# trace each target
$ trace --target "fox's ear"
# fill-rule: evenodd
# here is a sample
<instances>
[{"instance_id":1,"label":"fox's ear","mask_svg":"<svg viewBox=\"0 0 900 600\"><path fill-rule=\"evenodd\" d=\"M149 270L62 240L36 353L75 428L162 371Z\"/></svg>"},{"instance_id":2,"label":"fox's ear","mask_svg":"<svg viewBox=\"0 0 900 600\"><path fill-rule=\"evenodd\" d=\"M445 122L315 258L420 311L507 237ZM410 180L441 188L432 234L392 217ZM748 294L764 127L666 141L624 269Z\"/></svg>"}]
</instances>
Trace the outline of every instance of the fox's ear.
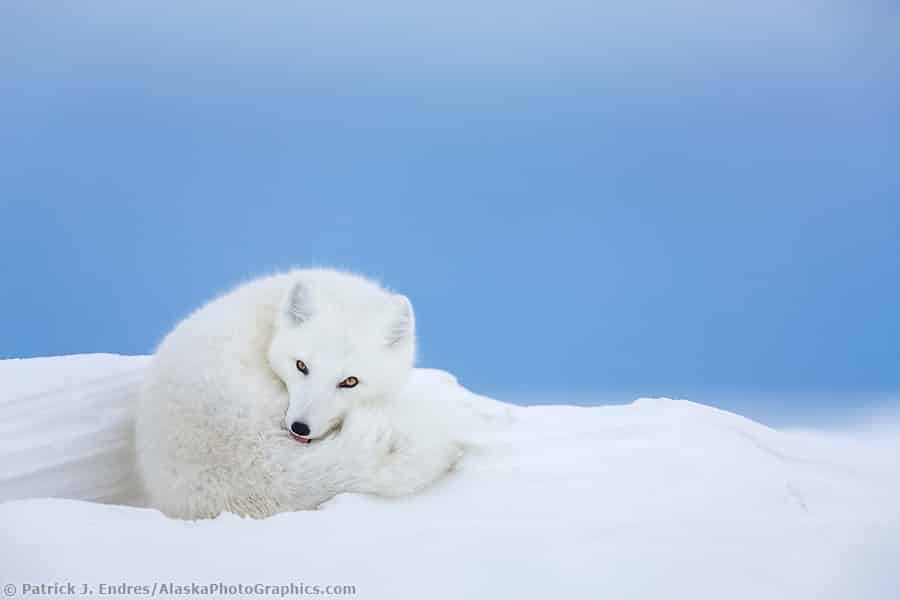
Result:
<instances>
[{"instance_id":1,"label":"fox's ear","mask_svg":"<svg viewBox=\"0 0 900 600\"><path fill-rule=\"evenodd\" d=\"M392 318L388 335L388 346L393 346L408 342L413 340L415 333L415 321L413 309L410 300L405 296L397 295L392 298Z\"/></svg>"},{"instance_id":2,"label":"fox's ear","mask_svg":"<svg viewBox=\"0 0 900 600\"><path fill-rule=\"evenodd\" d=\"M291 289L286 299L282 312L288 323L295 325L301 324L311 317L311 307L308 292L302 283L297 282Z\"/></svg>"}]
</instances>

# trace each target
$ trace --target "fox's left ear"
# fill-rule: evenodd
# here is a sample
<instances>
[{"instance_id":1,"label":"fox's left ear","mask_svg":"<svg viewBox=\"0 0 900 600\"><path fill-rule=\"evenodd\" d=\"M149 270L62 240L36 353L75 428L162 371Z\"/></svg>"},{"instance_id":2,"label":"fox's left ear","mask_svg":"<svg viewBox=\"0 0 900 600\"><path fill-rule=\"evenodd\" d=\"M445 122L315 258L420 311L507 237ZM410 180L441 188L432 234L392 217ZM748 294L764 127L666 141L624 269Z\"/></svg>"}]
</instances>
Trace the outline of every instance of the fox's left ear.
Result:
<instances>
[{"instance_id":1,"label":"fox's left ear","mask_svg":"<svg viewBox=\"0 0 900 600\"><path fill-rule=\"evenodd\" d=\"M402 295L396 295L392 297L392 318L388 335L388 346L391 347L410 342L414 339L415 333L415 319L413 309L411 303L407 297Z\"/></svg>"},{"instance_id":2,"label":"fox's left ear","mask_svg":"<svg viewBox=\"0 0 900 600\"><path fill-rule=\"evenodd\" d=\"M304 285L300 282L296 282L290 290L283 304L281 312L284 318L292 325L300 325L311 317L312 310L310 304L309 295Z\"/></svg>"}]
</instances>

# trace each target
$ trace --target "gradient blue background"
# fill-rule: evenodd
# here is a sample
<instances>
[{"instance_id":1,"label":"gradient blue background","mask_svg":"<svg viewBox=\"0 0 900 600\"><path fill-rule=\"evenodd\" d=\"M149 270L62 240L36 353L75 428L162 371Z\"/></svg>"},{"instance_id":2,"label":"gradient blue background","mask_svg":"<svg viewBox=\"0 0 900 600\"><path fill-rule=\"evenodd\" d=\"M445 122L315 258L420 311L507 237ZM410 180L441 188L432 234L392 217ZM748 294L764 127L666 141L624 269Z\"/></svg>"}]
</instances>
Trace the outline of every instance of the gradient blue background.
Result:
<instances>
[{"instance_id":1,"label":"gradient blue background","mask_svg":"<svg viewBox=\"0 0 900 600\"><path fill-rule=\"evenodd\" d=\"M292 265L333 265L369 274L410 295L417 309L423 364L452 370L467 386L517 401L622 402L637 394L688 396L776 422L851 412L900 391L900 17L896 3L815 1L798 6L774 0L757 3L639 2L617 8L570 0L478 3L464 0L438 12L410 2L273 4L185 3L5 3L0 10L0 191L0 356L19 357L100 351L146 354L176 321L208 297L252 276Z\"/></svg>"}]
</instances>

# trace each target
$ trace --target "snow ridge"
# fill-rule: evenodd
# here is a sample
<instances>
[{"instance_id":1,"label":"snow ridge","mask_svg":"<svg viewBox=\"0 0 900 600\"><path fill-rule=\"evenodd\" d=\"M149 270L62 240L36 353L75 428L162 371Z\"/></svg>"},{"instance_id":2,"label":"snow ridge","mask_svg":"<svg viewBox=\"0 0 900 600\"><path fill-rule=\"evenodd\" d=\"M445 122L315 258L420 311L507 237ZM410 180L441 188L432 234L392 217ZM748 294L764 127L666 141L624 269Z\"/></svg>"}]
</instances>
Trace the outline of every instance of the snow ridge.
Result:
<instances>
[{"instance_id":1,"label":"snow ridge","mask_svg":"<svg viewBox=\"0 0 900 600\"><path fill-rule=\"evenodd\" d=\"M141 505L131 457L131 410L146 358L101 355L0 362L0 548L5 558L0 574L12 582L70 580L92 584L178 582L350 583L363 598L558 597L595 598L900 598L900 444L874 443L863 436L777 431L737 415L687 401L643 398L630 404L596 407L507 405L469 392L445 372L418 368L412 384L423 398L457 407L469 448L456 471L424 493L397 500L342 494L316 511L277 515L261 522L229 516L198 522L173 521Z\"/></svg>"}]
</instances>

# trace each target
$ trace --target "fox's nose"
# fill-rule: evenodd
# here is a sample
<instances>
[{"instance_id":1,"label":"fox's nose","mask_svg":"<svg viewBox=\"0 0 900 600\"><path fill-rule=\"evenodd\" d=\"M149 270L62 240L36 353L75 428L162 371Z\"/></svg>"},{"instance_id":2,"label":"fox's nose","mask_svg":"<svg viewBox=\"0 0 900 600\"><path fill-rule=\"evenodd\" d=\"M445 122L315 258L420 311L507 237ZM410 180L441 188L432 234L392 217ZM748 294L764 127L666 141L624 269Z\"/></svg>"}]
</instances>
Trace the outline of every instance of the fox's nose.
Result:
<instances>
[{"instance_id":1,"label":"fox's nose","mask_svg":"<svg viewBox=\"0 0 900 600\"><path fill-rule=\"evenodd\" d=\"M293 433L299 436L309 436L310 430L307 424L297 421L292 423L290 428Z\"/></svg>"}]
</instances>

